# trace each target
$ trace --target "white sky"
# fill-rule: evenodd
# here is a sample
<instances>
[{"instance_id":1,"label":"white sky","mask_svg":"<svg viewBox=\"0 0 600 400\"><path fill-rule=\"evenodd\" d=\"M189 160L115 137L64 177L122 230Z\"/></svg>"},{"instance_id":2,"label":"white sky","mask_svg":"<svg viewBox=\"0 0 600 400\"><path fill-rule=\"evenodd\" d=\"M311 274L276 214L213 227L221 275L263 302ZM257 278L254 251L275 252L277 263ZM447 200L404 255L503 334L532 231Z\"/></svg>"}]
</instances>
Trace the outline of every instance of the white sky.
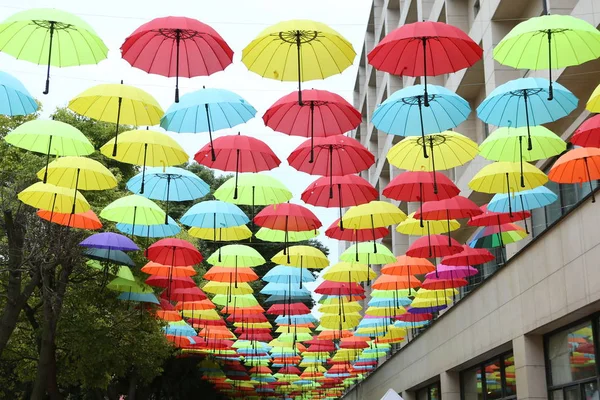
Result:
<instances>
[{"instance_id":1,"label":"white sky","mask_svg":"<svg viewBox=\"0 0 600 400\"><path fill-rule=\"evenodd\" d=\"M294 202L302 204L300 194L316 177L296 171L287 165L287 155L305 139L276 133L263 125L261 117L265 110L279 98L297 88L297 84L266 79L248 71L240 61L242 49L261 31L270 25L289 19L311 19L328 24L349 40L357 52L361 51L371 0L304 0L300 1L280 0L124 0L80 1L70 0L0 0L0 21L21 10L32 8L58 8L78 15L91 25L109 48L108 58L95 66L74 67L51 70L50 95L43 96L46 67L17 60L0 52L1 70L8 72L20 79L34 96L42 102L46 116L57 107L67 106L69 100L87 88L102 83L118 83L122 78L126 84L139 87L151 93L165 110L173 103L175 79L149 74L133 68L121 58L119 49L124 39L140 25L156 17L173 16L185 16L198 19L216 29L234 51L234 63L224 71L208 77L182 78L179 83L181 95L199 89L203 86L229 89L241 95L257 109L257 118L237 128L244 134L250 134L266 142L282 161L282 166L269 173L286 183L294 195ZM304 88L325 89L339 94L352 103L352 93L359 57L355 57L355 65L341 74L324 80L303 83ZM208 142L208 134L173 134L191 156ZM321 220L325 229L338 217L338 209L313 208L309 206ZM329 239L322 234L320 238L330 249L330 262L337 262L338 253L337 242ZM238 133L236 129L232 131L222 130L219 134Z\"/></svg>"}]
</instances>

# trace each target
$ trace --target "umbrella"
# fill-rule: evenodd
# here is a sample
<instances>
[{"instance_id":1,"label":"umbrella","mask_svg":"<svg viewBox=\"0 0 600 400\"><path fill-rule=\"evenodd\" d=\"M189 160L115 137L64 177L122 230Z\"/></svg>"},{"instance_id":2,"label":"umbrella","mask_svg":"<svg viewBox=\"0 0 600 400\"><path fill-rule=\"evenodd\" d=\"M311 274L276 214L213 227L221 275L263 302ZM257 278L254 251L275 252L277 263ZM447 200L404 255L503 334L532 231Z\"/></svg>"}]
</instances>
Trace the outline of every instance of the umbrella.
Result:
<instances>
[{"instance_id":1,"label":"umbrella","mask_svg":"<svg viewBox=\"0 0 600 400\"><path fill-rule=\"evenodd\" d=\"M302 91L303 102L297 102L296 93L293 92L281 98L268 109L263 116L264 124L276 131L295 136L310 137L313 142L315 137L322 137L340 135L357 128L362 119L361 113L339 95L325 90L310 89ZM313 153L309 162L315 158Z\"/></svg>"},{"instance_id":2,"label":"umbrella","mask_svg":"<svg viewBox=\"0 0 600 400\"><path fill-rule=\"evenodd\" d=\"M134 226L132 224L122 223L116 223L116 229L126 234L150 238L162 238L177 235L181 230L181 228L173 218L168 217L168 224L163 223L159 224L148 225L138 224Z\"/></svg>"},{"instance_id":3,"label":"umbrella","mask_svg":"<svg viewBox=\"0 0 600 400\"><path fill-rule=\"evenodd\" d=\"M575 148L562 155L553 165L548 175L549 179L555 182L562 183L576 183L583 184L583 182L589 182L592 198L592 202L595 202L594 188L592 186L592 181L600 179L600 149L596 148Z\"/></svg>"},{"instance_id":4,"label":"umbrella","mask_svg":"<svg viewBox=\"0 0 600 400\"><path fill-rule=\"evenodd\" d=\"M404 25L385 36L368 54L368 62L377 69L401 76L423 76L425 84L424 98L429 99L427 87L427 76L435 76L455 72L473 65L482 58L483 50L465 33L458 28L454 26L440 22L423 21ZM426 99L424 104L427 108L429 104Z\"/></svg>"},{"instance_id":5,"label":"umbrella","mask_svg":"<svg viewBox=\"0 0 600 400\"><path fill-rule=\"evenodd\" d=\"M180 145L173 139L163 133L155 131L138 129L120 133L121 152L113 156L113 150L115 145L116 139L111 139L100 148L101 153L107 157L124 163L142 166L140 195L144 193L144 178L147 166L154 167L164 167L175 165L183 164L187 162L189 157Z\"/></svg>"},{"instance_id":6,"label":"umbrella","mask_svg":"<svg viewBox=\"0 0 600 400\"><path fill-rule=\"evenodd\" d=\"M64 67L97 64L102 60L107 58L108 49L92 27L75 15L56 9L46 9L38 8L19 12L9 17L0 24L0 50L17 58L37 64L47 64L47 73L44 94L49 94L50 66Z\"/></svg>"},{"instance_id":7,"label":"umbrella","mask_svg":"<svg viewBox=\"0 0 600 400\"><path fill-rule=\"evenodd\" d=\"M427 220L423 221L421 212L420 219L415 219L415 213L408 214L408 218L396 226L396 231L405 235L424 236L431 234L437 234L446 233L458 230L461 225L456 219L451 219L447 221L439 220Z\"/></svg>"},{"instance_id":8,"label":"umbrella","mask_svg":"<svg viewBox=\"0 0 600 400\"><path fill-rule=\"evenodd\" d=\"M297 232L293 231L271 230L273 229L265 228L264 227L259 229L255 236L259 239L263 241L272 242L285 242L287 239L287 242L298 242L307 241L316 237L320 234L318 230L302 231Z\"/></svg>"},{"instance_id":9,"label":"umbrella","mask_svg":"<svg viewBox=\"0 0 600 400\"><path fill-rule=\"evenodd\" d=\"M441 86L429 85L429 97L425 99L423 92L428 93L427 85L415 85L398 90L375 109L372 118L372 122L376 128L390 134L401 136L421 136L420 144L423 150L423 157L428 159L427 150L427 143L424 135L442 132L456 127L466 120L471 111L469 103L458 95Z\"/></svg>"},{"instance_id":10,"label":"umbrella","mask_svg":"<svg viewBox=\"0 0 600 400\"><path fill-rule=\"evenodd\" d=\"M232 272L232 268L223 267L219 266L213 266L204 274L203 278L207 280L213 281L226 282L230 282L232 274L233 275L237 286L237 282L247 282L254 281L260 278L258 276L251 268L246 267L242 267L236 268L235 272Z\"/></svg>"},{"instance_id":11,"label":"umbrella","mask_svg":"<svg viewBox=\"0 0 600 400\"><path fill-rule=\"evenodd\" d=\"M236 226L244 225L249 222L248 218L238 206L220 201L210 200L197 203L188 210L180 219L181 223L190 227L207 228L212 228L215 235L213 239L216 241L216 236L217 228L238 227Z\"/></svg>"},{"instance_id":12,"label":"umbrella","mask_svg":"<svg viewBox=\"0 0 600 400\"><path fill-rule=\"evenodd\" d=\"M563 153L566 149L566 144L559 136L542 126L528 128L499 128L490 135L480 144L479 148L481 156L490 160L499 161L519 162L522 165L524 161L530 162L552 157ZM529 134L531 142L536 144L529 150L523 142L523 138L527 136ZM521 170L521 185L523 188L524 183L523 173Z\"/></svg>"},{"instance_id":13,"label":"umbrella","mask_svg":"<svg viewBox=\"0 0 600 400\"><path fill-rule=\"evenodd\" d=\"M596 113L600 112L600 85L598 85L594 90L587 102L586 105L586 109L591 112Z\"/></svg>"},{"instance_id":14,"label":"umbrella","mask_svg":"<svg viewBox=\"0 0 600 400\"><path fill-rule=\"evenodd\" d=\"M341 229L340 225L341 219L337 219L326 229L325 235L333 239L346 241L357 242L376 240L384 237L389 234L389 229L385 227L381 227L377 228L373 231L372 229Z\"/></svg>"},{"instance_id":15,"label":"umbrella","mask_svg":"<svg viewBox=\"0 0 600 400\"><path fill-rule=\"evenodd\" d=\"M139 126L144 125L148 126L157 125L164 112L158 102L147 92L132 86L126 85L121 80L121 84L101 84L88 89L79 94L69 102L68 108L80 115L97 120L116 124L115 135L112 152L112 157L117 157L117 143L120 124Z\"/></svg>"},{"instance_id":16,"label":"umbrella","mask_svg":"<svg viewBox=\"0 0 600 400\"><path fill-rule=\"evenodd\" d=\"M373 289L382 290L387 290L412 289L420 287L421 283L418 279L413 276L406 276L390 275L382 274L374 281L372 285Z\"/></svg>"},{"instance_id":17,"label":"umbrella","mask_svg":"<svg viewBox=\"0 0 600 400\"><path fill-rule=\"evenodd\" d=\"M465 136L459 133L451 131L447 131L437 134L426 135L424 141L419 137L409 137L401 141L395 145L388 151L387 156L389 163L401 169L405 169L411 171L433 171L433 186L434 194L437 190L437 176L436 171L450 169L462 165L475 158L478 152L478 148L477 144ZM420 149L425 143L430 149L430 155L426 159Z\"/></svg>"},{"instance_id":18,"label":"umbrella","mask_svg":"<svg viewBox=\"0 0 600 400\"><path fill-rule=\"evenodd\" d=\"M181 101L170 106L160 121L160 126L166 130L181 133L197 133L208 132L211 145L213 144L212 132L227 128L232 128L253 118L257 111L240 96L230 91L223 89L203 89L189 93L181 97ZM216 156L211 146L211 159L215 160Z\"/></svg>"},{"instance_id":19,"label":"umbrella","mask_svg":"<svg viewBox=\"0 0 600 400\"><path fill-rule=\"evenodd\" d=\"M382 267L381 272L382 274L391 275L404 276L408 279L414 275L426 274L435 270L435 266L425 258L412 257L405 255L397 256L395 261L388 264ZM412 288L409 287L408 295L411 295Z\"/></svg>"},{"instance_id":20,"label":"umbrella","mask_svg":"<svg viewBox=\"0 0 600 400\"><path fill-rule=\"evenodd\" d=\"M192 276L196 274L196 272L194 268L190 266L177 266L165 265L151 261L141 268L141 271L145 273L150 275L165 276L179 277Z\"/></svg>"},{"instance_id":21,"label":"umbrella","mask_svg":"<svg viewBox=\"0 0 600 400\"><path fill-rule=\"evenodd\" d=\"M122 223L132 225L132 232L135 232L136 223L139 225L155 225L162 224L165 219L165 213L160 207L150 200L144 197L137 195L129 195L118 199L106 206L100 213L100 217L113 222Z\"/></svg>"},{"instance_id":22,"label":"umbrella","mask_svg":"<svg viewBox=\"0 0 600 400\"><path fill-rule=\"evenodd\" d=\"M499 162L495 162L484 167L472 178L468 185L472 189L479 192L496 194L497 193L507 193L509 197L513 193L535 188L543 185L548 181L548 177L540 170L536 167L528 163Z\"/></svg>"},{"instance_id":23,"label":"umbrella","mask_svg":"<svg viewBox=\"0 0 600 400\"><path fill-rule=\"evenodd\" d=\"M282 81L298 81L298 104L303 105L301 82L324 78L340 73L352 65L356 54L351 44L337 32L323 23L307 20L291 20L278 23L265 29L251 42L242 50L242 61L250 71L254 72L261 76Z\"/></svg>"},{"instance_id":24,"label":"umbrella","mask_svg":"<svg viewBox=\"0 0 600 400\"><path fill-rule=\"evenodd\" d=\"M551 190L544 186L539 186L532 189L509 194L499 193L494 195L487 207L489 211L506 213L511 210L516 211L532 210L532 209L544 207L553 203L558 199L558 195Z\"/></svg>"},{"instance_id":25,"label":"umbrella","mask_svg":"<svg viewBox=\"0 0 600 400\"><path fill-rule=\"evenodd\" d=\"M486 263L491 261L495 258L493 254L488 251L484 249L477 249L470 247L466 245L463 245L463 250L459 253L447 256L442 259L442 263L445 265L457 266L468 265L477 265Z\"/></svg>"},{"instance_id":26,"label":"umbrella","mask_svg":"<svg viewBox=\"0 0 600 400\"><path fill-rule=\"evenodd\" d=\"M154 243L146 250L145 255L148 259L157 263L170 266L190 266L198 264L202 261L203 258L200 252L189 242L181 239L171 238L162 239Z\"/></svg>"},{"instance_id":27,"label":"umbrella","mask_svg":"<svg viewBox=\"0 0 600 400\"><path fill-rule=\"evenodd\" d=\"M59 121L49 120L32 120L22 124L7 134L4 138L8 143L20 148L38 153L46 154L46 167L48 166L50 155L63 156L81 156L88 155L94 152L94 147L84 135L82 132L70 125ZM46 173L42 182L46 183Z\"/></svg>"},{"instance_id":28,"label":"umbrella","mask_svg":"<svg viewBox=\"0 0 600 400\"><path fill-rule=\"evenodd\" d=\"M102 232L90 236L78 244L81 246L87 247L112 250L131 251L135 251L139 250L138 246L130 239L122 235L111 232Z\"/></svg>"},{"instance_id":29,"label":"umbrella","mask_svg":"<svg viewBox=\"0 0 600 400\"><path fill-rule=\"evenodd\" d=\"M560 84L554 83L553 101L549 100L549 90L550 84L548 80L541 78L520 78L506 83L495 88L477 108L478 117L485 122L496 126L509 127L527 127L528 135L527 150L532 150L533 146L529 127L555 121L567 115L577 107L578 100L570 91Z\"/></svg>"},{"instance_id":30,"label":"umbrella","mask_svg":"<svg viewBox=\"0 0 600 400\"><path fill-rule=\"evenodd\" d=\"M75 214L75 206L78 189L85 190L104 190L116 187L117 183L116 177L102 164L95 160L89 158L72 156L65 156L55 160L40 170L37 174L38 178L44 181L54 185L75 190L72 195L74 196L71 214Z\"/></svg>"},{"instance_id":31,"label":"umbrella","mask_svg":"<svg viewBox=\"0 0 600 400\"><path fill-rule=\"evenodd\" d=\"M525 238L527 234L525 230L519 226L513 223L484 227L474 235L469 245L470 247L483 248L489 248L502 247L508 244L516 242Z\"/></svg>"},{"instance_id":32,"label":"umbrella","mask_svg":"<svg viewBox=\"0 0 600 400\"><path fill-rule=\"evenodd\" d=\"M97 230L102 228L102 224L94 212L91 209L82 213L72 214L70 212L64 213L56 213L52 211L44 210L39 210L36 212L39 217L46 220L60 225L89 230Z\"/></svg>"},{"instance_id":33,"label":"umbrella","mask_svg":"<svg viewBox=\"0 0 600 400\"><path fill-rule=\"evenodd\" d=\"M0 106L0 114L3 115L10 116L25 115L35 113L39 107L36 101L22 83L17 79L8 73L0 71L0 93L2 93L4 100Z\"/></svg>"},{"instance_id":34,"label":"umbrella","mask_svg":"<svg viewBox=\"0 0 600 400\"><path fill-rule=\"evenodd\" d=\"M251 238L252 237L252 233L246 225L240 225L240 226L212 229L214 228L203 228L193 227L189 229L188 233L194 237L205 240L213 240L216 236L216 241L226 242L231 241L239 241Z\"/></svg>"},{"instance_id":35,"label":"umbrella","mask_svg":"<svg viewBox=\"0 0 600 400\"><path fill-rule=\"evenodd\" d=\"M585 121L579 126L570 139L570 142L574 145L584 147L591 147L600 148L600 115L595 115Z\"/></svg>"},{"instance_id":36,"label":"umbrella","mask_svg":"<svg viewBox=\"0 0 600 400\"><path fill-rule=\"evenodd\" d=\"M438 279L451 280L462 279L478 274L479 272L477 269L470 266L452 266L446 265L442 263L437 266L436 269L437 272L430 272L426 274L425 278L434 281ZM427 285L422 285L423 288L431 290L432 288ZM454 288L459 287L452 284L447 288Z\"/></svg>"},{"instance_id":37,"label":"umbrella","mask_svg":"<svg viewBox=\"0 0 600 400\"><path fill-rule=\"evenodd\" d=\"M411 257L428 258L432 258L443 257L455 254L461 252L463 248L460 243L450 237L447 238L442 235L428 235L430 236L420 238L411 244L406 252L406 255Z\"/></svg>"},{"instance_id":38,"label":"umbrella","mask_svg":"<svg viewBox=\"0 0 600 400\"><path fill-rule=\"evenodd\" d=\"M315 280L314 276L308 270L304 270L293 267L281 265L278 265L267 272L262 278L263 281L275 283L286 284L289 282L294 283L299 283L300 281L307 282L314 282Z\"/></svg>"},{"instance_id":39,"label":"umbrella","mask_svg":"<svg viewBox=\"0 0 600 400\"><path fill-rule=\"evenodd\" d=\"M495 47L493 53L494 59L500 63L516 68L537 70L542 69L549 69L548 101L553 100L552 77L552 70L581 64L600 57L600 33L595 27L583 20L567 15L545 15L528 19L515 26Z\"/></svg>"},{"instance_id":40,"label":"umbrella","mask_svg":"<svg viewBox=\"0 0 600 400\"><path fill-rule=\"evenodd\" d=\"M90 210L90 205L81 193L76 192L76 194L70 189L53 185L48 183L37 182L23 190L18 195L18 199L24 203L35 208L51 212L49 220L54 220L53 212L64 213L82 213Z\"/></svg>"},{"instance_id":41,"label":"umbrella","mask_svg":"<svg viewBox=\"0 0 600 400\"><path fill-rule=\"evenodd\" d=\"M398 201L413 202L420 202L420 206L427 201L440 200L456 196L460 193L460 189L446 176L438 172L414 171L406 171L393 178L387 186L383 190L382 194L387 197Z\"/></svg>"},{"instance_id":42,"label":"umbrella","mask_svg":"<svg viewBox=\"0 0 600 400\"><path fill-rule=\"evenodd\" d=\"M317 206L330 208L339 206L340 218L342 217L342 208L368 203L378 198L378 191L365 179L357 175L344 175L346 176L324 177L319 178L309 185L301 194L301 198L305 203Z\"/></svg>"},{"instance_id":43,"label":"umbrella","mask_svg":"<svg viewBox=\"0 0 600 400\"><path fill-rule=\"evenodd\" d=\"M270 170L279 166L281 162L268 145L259 139L237 133L237 135L231 135L221 136L203 147L195 154L194 158L197 162L210 168L235 172L236 183L237 181L239 172L257 172ZM236 184L234 190L233 199L237 198L238 193Z\"/></svg>"},{"instance_id":44,"label":"umbrella","mask_svg":"<svg viewBox=\"0 0 600 400\"><path fill-rule=\"evenodd\" d=\"M168 17L156 18L140 26L129 36L125 40L121 47L122 58L133 66L149 73L176 78L175 103L179 103L179 77L207 76L223 70L232 63L233 51L221 36L210 26L192 18L168 16Z\"/></svg>"},{"instance_id":45,"label":"umbrella","mask_svg":"<svg viewBox=\"0 0 600 400\"><path fill-rule=\"evenodd\" d=\"M150 168L146 171L145 169L127 182L127 189L136 194L141 194L148 198L155 200L165 201L168 215L169 209L169 201L188 201L203 197L210 192L210 187L204 181L191 171L176 167ZM165 216L165 224L168 224L167 216Z\"/></svg>"},{"instance_id":46,"label":"umbrella","mask_svg":"<svg viewBox=\"0 0 600 400\"><path fill-rule=\"evenodd\" d=\"M254 267L262 265L267 261L254 248L244 245L235 244L231 245L228 245L221 247L206 260L208 264L232 268L235 268L235 283L237 288L237 273L238 267Z\"/></svg>"},{"instance_id":47,"label":"umbrella","mask_svg":"<svg viewBox=\"0 0 600 400\"><path fill-rule=\"evenodd\" d=\"M101 249L93 248L88 248L83 251L83 254L90 259L101 261L108 261L114 264L135 267L135 264L131 258L127 254L122 251L118 250Z\"/></svg>"},{"instance_id":48,"label":"umbrella","mask_svg":"<svg viewBox=\"0 0 600 400\"><path fill-rule=\"evenodd\" d=\"M302 245L288 247L287 252L282 250L272 257L271 260L273 263L296 267L300 268L300 276L302 276L302 268L311 269L321 269L326 267L329 265L329 261L326 255L318 249L314 247ZM300 288L302 288L302 280L300 280Z\"/></svg>"},{"instance_id":49,"label":"umbrella","mask_svg":"<svg viewBox=\"0 0 600 400\"><path fill-rule=\"evenodd\" d=\"M203 290L208 293L217 294L230 294L230 296L249 294L253 293L253 289L245 282L240 282L237 287L232 287L230 282L221 282L209 281L203 286Z\"/></svg>"},{"instance_id":50,"label":"umbrella","mask_svg":"<svg viewBox=\"0 0 600 400\"><path fill-rule=\"evenodd\" d=\"M374 264L386 264L395 260L393 253L385 246L383 244L375 243L376 252L371 245L371 243L361 243L355 244L347 248L339 257L341 261L361 263L369 265Z\"/></svg>"},{"instance_id":51,"label":"umbrella","mask_svg":"<svg viewBox=\"0 0 600 400\"><path fill-rule=\"evenodd\" d=\"M374 157L358 140L343 135L315 138L313 147L309 140L302 143L289 155L287 159L290 166L299 171L313 175L330 176L328 177L341 176L357 173L369 168L375 161ZM311 153L314 153L313 163L309 162ZM333 185L331 178L330 185Z\"/></svg>"},{"instance_id":52,"label":"umbrella","mask_svg":"<svg viewBox=\"0 0 600 400\"><path fill-rule=\"evenodd\" d=\"M531 217L531 213L527 211L518 211L513 212L511 208L508 213L491 212L487 209L487 205L483 205L481 208L482 214L473 217L468 221L468 225L473 226L486 226L497 225L499 226L503 224L525 220L525 230L528 231L527 226L526 219Z\"/></svg>"},{"instance_id":53,"label":"umbrella","mask_svg":"<svg viewBox=\"0 0 600 400\"><path fill-rule=\"evenodd\" d=\"M346 283L369 281L376 278L376 274L369 266L365 264L342 261L326 269L320 277L328 281L341 282L348 282Z\"/></svg>"}]
</instances>

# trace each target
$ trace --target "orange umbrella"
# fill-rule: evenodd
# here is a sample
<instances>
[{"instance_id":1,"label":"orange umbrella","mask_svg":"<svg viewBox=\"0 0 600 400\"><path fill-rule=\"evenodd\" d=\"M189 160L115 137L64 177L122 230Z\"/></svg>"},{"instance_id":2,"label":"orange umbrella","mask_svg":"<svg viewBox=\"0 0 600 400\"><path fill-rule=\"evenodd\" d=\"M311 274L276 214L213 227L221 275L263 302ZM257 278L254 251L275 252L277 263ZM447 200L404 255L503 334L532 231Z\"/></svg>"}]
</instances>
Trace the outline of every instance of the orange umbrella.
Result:
<instances>
[{"instance_id":1,"label":"orange umbrella","mask_svg":"<svg viewBox=\"0 0 600 400\"><path fill-rule=\"evenodd\" d=\"M159 309L157 310L156 311L156 316L160 319L170 322L179 321L183 319L177 311L169 310Z\"/></svg>"},{"instance_id":2,"label":"orange umbrella","mask_svg":"<svg viewBox=\"0 0 600 400\"><path fill-rule=\"evenodd\" d=\"M192 342L191 338L186 336L166 335L167 340L175 344L176 347L179 347L188 346L192 344Z\"/></svg>"},{"instance_id":3,"label":"orange umbrella","mask_svg":"<svg viewBox=\"0 0 600 400\"><path fill-rule=\"evenodd\" d=\"M211 300L207 299L203 299L205 300L183 302L181 301L176 304L175 308L180 311L185 310L201 310L214 309L215 307Z\"/></svg>"},{"instance_id":4,"label":"orange umbrella","mask_svg":"<svg viewBox=\"0 0 600 400\"><path fill-rule=\"evenodd\" d=\"M152 275L169 277L169 276L173 278L178 277L188 277L197 274L194 268L190 266L176 267L168 266L154 262L150 261L143 267L142 267L141 271L147 274Z\"/></svg>"},{"instance_id":5,"label":"orange umbrella","mask_svg":"<svg viewBox=\"0 0 600 400\"><path fill-rule=\"evenodd\" d=\"M225 306L221 311L222 314L260 314L265 312L264 308L263 307L259 305L254 305L256 306L244 307L235 307Z\"/></svg>"},{"instance_id":6,"label":"orange umbrella","mask_svg":"<svg viewBox=\"0 0 600 400\"><path fill-rule=\"evenodd\" d=\"M342 338L353 336L352 332L348 330L324 330L319 333L318 338L324 340L336 340Z\"/></svg>"},{"instance_id":7,"label":"orange umbrella","mask_svg":"<svg viewBox=\"0 0 600 400\"><path fill-rule=\"evenodd\" d=\"M224 282L231 282L232 278L232 268L218 266L214 266L204 275L204 279L211 281ZM234 273L237 277L237 282L247 282L254 281L258 279L258 275L250 267L237 267L235 273Z\"/></svg>"},{"instance_id":8,"label":"orange umbrella","mask_svg":"<svg viewBox=\"0 0 600 400\"><path fill-rule=\"evenodd\" d=\"M435 266L430 261L425 258L412 257L404 255L396 256L396 262L385 265L381 270L382 274L401 276L405 276L408 280L411 275L425 274L435 270ZM411 293L411 287L409 287L409 296Z\"/></svg>"},{"instance_id":9,"label":"orange umbrella","mask_svg":"<svg viewBox=\"0 0 600 400\"><path fill-rule=\"evenodd\" d=\"M38 210L37 215L43 219L57 224L74 228L93 230L97 230L102 228L102 224L96 215L91 209L83 213L78 213L74 214L68 213L60 213L44 210Z\"/></svg>"},{"instance_id":10,"label":"orange umbrella","mask_svg":"<svg viewBox=\"0 0 600 400\"><path fill-rule=\"evenodd\" d=\"M421 282L413 276L405 277L407 276L385 275L381 275L372 285L373 289L382 290L397 290L401 289L416 288L421 286Z\"/></svg>"},{"instance_id":11,"label":"orange umbrella","mask_svg":"<svg viewBox=\"0 0 600 400\"><path fill-rule=\"evenodd\" d=\"M591 181L600 179L600 148L575 148L562 155L553 165L548 175L549 180L559 183L578 183L581 185L585 182L589 182L590 188L592 195L592 202L595 202L595 196Z\"/></svg>"}]
</instances>

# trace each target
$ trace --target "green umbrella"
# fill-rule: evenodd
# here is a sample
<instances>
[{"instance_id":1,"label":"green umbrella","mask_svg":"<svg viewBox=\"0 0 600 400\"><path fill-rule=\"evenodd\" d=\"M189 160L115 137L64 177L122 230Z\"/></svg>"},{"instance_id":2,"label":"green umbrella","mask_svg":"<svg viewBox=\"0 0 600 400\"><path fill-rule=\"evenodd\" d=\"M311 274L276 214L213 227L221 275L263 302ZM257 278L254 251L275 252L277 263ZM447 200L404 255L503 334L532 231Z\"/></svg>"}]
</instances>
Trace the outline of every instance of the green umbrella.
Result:
<instances>
[{"instance_id":1,"label":"green umbrella","mask_svg":"<svg viewBox=\"0 0 600 400\"><path fill-rule=\"evenodd\" d=\"M319 230L301 231L297 232L291 231L287 232L287 240L286 237L286 232L281 230L275 230L263 227L259 229L255 236L262 241L282 243L287 241L288 242L297 242L306 241L310 239L314 238L319 235Z\"/></svg>"},{"instance_id":2,"label":"green umbrella","mask_svg":"<svg viewBox=\"0 0 600 400\"><path fill-rule=\"evenodd\" d=\"M396 258L390 250L382 244L376 243L375 246L377 250L375 253L373 245L369 242L365 242L361 243L355 244L346 249L339 257L341 261L352 263L354 262L368 265L373 264L386 264L395 262Z\"/></svg>"},{"instance_id":3,"label":"green umbrella","mask_svg":"<svg viewBox=\"0 0 600 400\"><path fill-rule=\"evenodd\" d=\"M149 293L149 289L137 281L135 280L131 280L120 277L117 277L108 283L106 286L108 289L121 292L140 293Z\"/></svg>"},{"instance_id":4,"label":"green umbrella","mask_svg":"<svg viewBox=\"0 0 600 400\"><path fill-rule=\"evenodd\" d=\"M44 94L48 94L49 90L50 66L64 67L96 64L102 60L107 58L108 48L98 36L92 27L75 15L56 9L31 9L14 14L0 24L0 50L17 58L38 64L47 64L47 76Z\"/></svg>"},{"instance_id":5,"label":"green umbrella","mask_svg":"<svg viewBox=\"0 0 600 400\"><path fill-rule=\"evenodd\" d=\"M552 157L563 153L566 149L566 142L553 132L542 126L515 128L500 128L495 131L482 142L479 147L479 154L484 158L495 161L520 162L521 166L521 187L524 187L523 165L523 161L529 162ZM528 150L528 131L533 145L531 150Z\"/></svg>"},{"instance_id":6,"label":"green umbrella","mask_svg":"<svg viewBox=\"0 0 600 400\"><path fill-rule=\"evenodd\" d=\"M580 64L600 57L600 33L594 26L583 20L567 15L546 15L529 19L516 25L498 44L494 49L493 58L502 64L517 68L538 70L543 69L548 69L550 82L549 93L549 101L553 98L551 70Z\"/></svg>"},{"instance_id":7,"label":"green umbrella","mask_svg":"<svg viewBox=\"0 0 600 400\"><path fill-rule=\"evenodd\" d=\"M50 155L61 156L83 156L88 155L94 152L94 147L81 131L74 127L66 123L52 120L34 120L23 123L5 136L6 142L14 146L30 151L38 153L46 154L46 170L44 174L43 182L46 183L47 173L47 169Z\"/></svg>"},{"instance_id":8,"label":"green umbrella","mask_svg":"<svg viewBox=\"0 0 600 400\"><path fill-rule=\"evenodd\" d=\"M159 206L152 201L140 195L130 195L118 199L106 206L100 213L100 217L115 222L133 225L132 232L134 232L136 223L140 225L155 225L164 224L166 214Z\"/></svg>"}]
</instances>

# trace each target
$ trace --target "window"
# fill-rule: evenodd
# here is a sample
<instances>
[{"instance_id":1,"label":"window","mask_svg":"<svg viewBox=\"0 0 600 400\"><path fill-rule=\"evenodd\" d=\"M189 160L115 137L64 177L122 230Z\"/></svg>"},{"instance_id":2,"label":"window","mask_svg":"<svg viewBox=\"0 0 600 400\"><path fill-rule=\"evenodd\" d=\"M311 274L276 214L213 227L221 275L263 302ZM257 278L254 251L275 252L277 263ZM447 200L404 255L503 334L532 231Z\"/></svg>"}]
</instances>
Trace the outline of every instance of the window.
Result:
<instances>
[{"instance_id":1,"label":"window","mask_svg":"<svg viewBox=\"0 0 600 400\"><path fill-rule=\"evenodd\" d=\"M569 400L598 399L598 381L600 377L595 359L597 352L597 345L598 317L592 319L567 328L546 337L545 349L549 396L553 400Z\"/></svg>"},{"instance_id":2,"label":"window","mask_svg":"<svg viewBox=\"0 0 600 400\"><path fill-rule=\"evenodd\" d=\"M474 17L475 19L477 15L480 10L480 0L475 0L473 7L474 15Z\"/></svg>"},{"instance_id":3,"label":"window","mask_svg":"<svg viewBox=\"0 0 600 400\"><path fill-rule=\"evenodd\" d=\"M441 400L440 382L436 382L429 385L417 391L417 400Z\"/></svg>"},{"instance_id":4,"label":"window","mask_svg":"<svg viewBox=\"0 0 600 400\"><path fill-rule=\"evenodd\" d=\"M461 400L492 400L517 399L514 362L513 353L506 353L501 355L467 370L461 372Z\"/></svg>"}]
</instances>

